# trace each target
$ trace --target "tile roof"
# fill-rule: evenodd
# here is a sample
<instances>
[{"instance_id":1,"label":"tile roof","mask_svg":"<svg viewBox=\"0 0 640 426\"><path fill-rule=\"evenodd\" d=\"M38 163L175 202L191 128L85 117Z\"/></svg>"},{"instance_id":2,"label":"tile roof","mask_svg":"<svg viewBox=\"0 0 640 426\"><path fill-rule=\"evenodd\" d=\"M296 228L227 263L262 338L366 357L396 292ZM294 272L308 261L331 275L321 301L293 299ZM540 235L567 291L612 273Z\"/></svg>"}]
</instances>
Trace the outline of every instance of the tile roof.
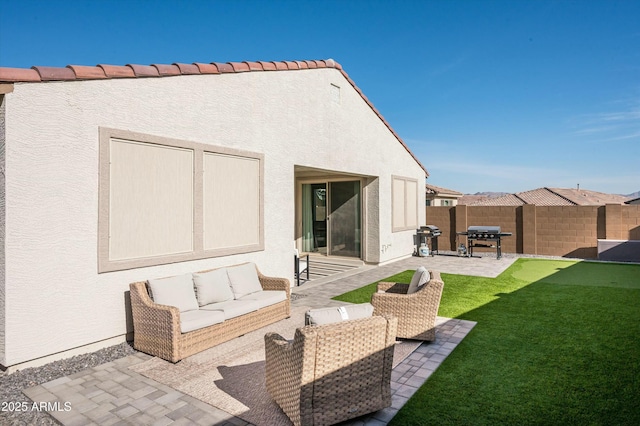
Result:
<instances>
[{"instance_id":1,"label":"tile roof","mask_svg":"<svg viewBox=\"0 0 640 426\"><path fill-rule=\"evenodd\" d=\"M595 191L585 190L573 188L548 188L563 197L573 202L577 205L593 205L616 204L623 204L628 198L628 197L620 195L604 193Z\"/></svg>"},{"instance_id":2,"label":"tile roof","mask_svg":"<svg viewBox=\"0 0 640 426\"><path fill-rule=\"evenodd\" d=\"M531 204L539 206L564 206L589 205L623 204L627 197L612 194L608 194L594 191L574 189L570 188L552 188L544 187L528 191L505 195L500 197L486 199L467 204L471 206L515 206L527 204Z\"/></svg>"},{"instance_id":3,"label":"tile roof","mask_svg":"<svg viewBox=\"0 0 640 426\"><path fill-rule=\"evenodd\" d=\"M625 201L625 204L640 204L640 197L638 198L630 198Z\"/></svg>"},{"instance_id":4,"label":"tile roof","mask_svg":"<svg viewBox=\"0 0 640 426\"><path fill-rule=\"evenodd\" d=\"M0 67L0 83L28 83L62 81L74 81L119 78L153 78L171 76L206 74L301 70L324 68L333 68L339 71L413 158L429 177L428 171L386 120L343 69L341 65L332 59L326 60L280 61L233 62L221 63L217 62L188 64L182 63L141 65L129 64L123 66L115 65L99 64L94 67L90 66L70 65L63 67L52 67L34 66L29 69Z\"/></svg>"},{"instance_id":5,"label":"tile roof","mask_svg":"<svg viewBox=\"0 0 640 426\"><path fill-rule=\"evenodd\" d=\"M426 193L431 194L449 195L454 196L460 196L464 195L460 192L453 190L429 184L425 184L426 192Z\"/></svg>"}]
</instances>

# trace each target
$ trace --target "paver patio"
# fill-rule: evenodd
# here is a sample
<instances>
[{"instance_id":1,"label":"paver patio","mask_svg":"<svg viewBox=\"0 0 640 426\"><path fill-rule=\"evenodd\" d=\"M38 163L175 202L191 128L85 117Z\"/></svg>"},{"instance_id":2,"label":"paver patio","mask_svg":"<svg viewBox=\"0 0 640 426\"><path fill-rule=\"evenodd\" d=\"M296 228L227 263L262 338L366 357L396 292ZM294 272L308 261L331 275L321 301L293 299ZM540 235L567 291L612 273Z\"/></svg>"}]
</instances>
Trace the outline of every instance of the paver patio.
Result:
<instances>
[{"instance_id":1,"label":"paver patio","mask_svg":"<svg viewBox=\"0 0 640 426\"><path fill-rule=\"evenodd\" d=\"M180 425L184 424L211 425L249 425L245 421L169 387L131 371L129 366L149 360L151 356L141 353L132 355L24 390L25 394L35 402L47 402L55 409L49 413L63 425L122 425L127 424ZM292 289L292 305L316 307L337 306L344 304L330 298L403 271L421 266L447 273L493 277L497 276L511 265L515 259L506 257L498 260L493 257L460 258L455 256L441 255L427 258L414 257L380 266L368 266L308 283ZM453 320L446 323L436 342L423 344L392 371L392 407L347 423L354 425L385 425L432 373L470 330L475 324L467 321Z\"/></svg>"}]
</instances>

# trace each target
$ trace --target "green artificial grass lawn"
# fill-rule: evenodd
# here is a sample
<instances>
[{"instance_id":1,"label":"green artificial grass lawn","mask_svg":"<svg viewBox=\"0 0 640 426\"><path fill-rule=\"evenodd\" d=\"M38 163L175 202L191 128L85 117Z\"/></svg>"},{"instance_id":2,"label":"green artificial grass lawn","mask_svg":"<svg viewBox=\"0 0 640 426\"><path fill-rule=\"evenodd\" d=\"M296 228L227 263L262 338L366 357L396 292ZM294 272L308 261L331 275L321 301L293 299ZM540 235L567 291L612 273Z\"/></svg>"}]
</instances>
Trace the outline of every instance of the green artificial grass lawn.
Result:
<instances>
[{"instance_id":1,"label":"green artificial grass lawn","mask_svg":"<svg viewBox=\"0 0 640 426\"><path fill-rule=\"evenodd\" d=\"M477 325L392 420L390 425L475 424L640 424L640 265L527 259L519 259L496 279L447 274L442 274L445 285L438 315L476 321ZM367 302L375 288L374 284L335 298L340 300L358 303ZM409 282L414 271L406 271L383 281Z\"/></svg>"}]
</instances>

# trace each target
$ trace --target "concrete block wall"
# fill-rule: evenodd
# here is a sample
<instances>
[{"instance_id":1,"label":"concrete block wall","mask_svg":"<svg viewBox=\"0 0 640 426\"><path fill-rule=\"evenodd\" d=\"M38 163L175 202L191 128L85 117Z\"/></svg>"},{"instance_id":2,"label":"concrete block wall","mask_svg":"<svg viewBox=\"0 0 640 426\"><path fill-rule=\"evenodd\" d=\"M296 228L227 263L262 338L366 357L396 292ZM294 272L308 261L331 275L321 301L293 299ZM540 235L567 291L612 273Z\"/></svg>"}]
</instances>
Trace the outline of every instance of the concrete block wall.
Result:
<instances>
[{"instance_id":1,"label":"concrete block wall","mask_svg":"<svg viewBox=\"0 0 640 426\"><path fill-rule=\"evenodd\" d=\"M449 206L435 206L427 208L430 209L430 213L427 217L427 225L437 225L442 233L442 236L438 238L438 245L440 250L451 250L451 245L456 243L451 240L450 236L453 234L455 240L455 228L451 229L451 225L455 226L455 217L452 216L455 211L455 209Z\"/></svg>"},{"instance_id":2,"label":"concrete block wall","mask_svg":"<svg viewBox=\"0 0 640 426\"><path fill-rule=\"evenodd\" d=\"M513 206L478 206L426 207L426 222L438 226L442 232L439 242L439 249L456 251L456 232L466 231L469 226L491 225L501 227L502 232L512 232L513 236L502 238L502 253L514 253L572 257L588 259L594 259L598 257L597 246L598 239L622 240L640 240L640 205L610 205L602 206L537 206L533 205ZM467 244L465 237L460 241ZM484 251L494 251L488 248Z\"/></svg>"},{"instance_id":3,"label":"concrete block wall","mask_svg":"<svg viewBox=\"0 0 640 426\"><path fill-rule=\"evenodd\" d=\"M536 211L536 253L532 254L586 258L597 258L597 242L598 206L537 206Z\"/></svg>"},{"instance_id":4,"label":"concrete block wall","mask_svg":"<svg viewBox=\"0 0 640 426\"><path fill-rule=\"evenodd\" d=\"M624 205L621 211L620 223L621 221L620 229L622 234L621 236L623 240L640 240L640 205Z\"/></svg>"}]
</instances>

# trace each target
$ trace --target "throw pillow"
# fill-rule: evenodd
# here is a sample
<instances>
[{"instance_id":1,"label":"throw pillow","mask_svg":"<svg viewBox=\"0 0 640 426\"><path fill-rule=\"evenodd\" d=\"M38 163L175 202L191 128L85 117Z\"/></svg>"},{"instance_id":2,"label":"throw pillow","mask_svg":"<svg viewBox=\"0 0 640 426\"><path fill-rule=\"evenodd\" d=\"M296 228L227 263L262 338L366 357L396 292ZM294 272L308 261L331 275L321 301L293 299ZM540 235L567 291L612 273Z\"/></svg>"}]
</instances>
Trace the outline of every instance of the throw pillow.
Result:
<instances>
[{"instance_id":1,"label":"throw pillow","mask_svg":"<svg viewBox=\"0 0 640 426\"><path fill-rule=\"evenodd\" d=\"M255 264L250 263L240 265L226 268L232 291L236 299L240 298L245 295L255 293L263 290L262 286L259 280Z\"/></svg>"},{"instance_id":2,"label":"throw pillow","mask_svg":"<svg viewBox=\"0 0 640 426\"><path fill-rule=\"evenodd\" d=\"M195 296L193 280L191 273L182 275L166 278L148 280L149 287L151 288L154 302L159 304L173 306L177 307L181 312L198 309L198 303Z\"/></svg>"},{"instance_id":3,"label":"throw pillow","mask_svg":"<svg viewBox=\"0 0 640 426\"><path fill-rule=\"evenodd\" d=\"M364 303L337 307L321 308L309 310L305 314L305 325L321 325L334 323L347 320L366 318L372 316L374 308L370 303Z\"/></svg>"},{"instance_id":4,"label":"throw pillow","mask_svg":"<svg viewBox=\"0 0 640 426\"><path fill-rule=\"evenodd\" d=\"M423 285L428 282L430 278L430 274L424 266L420 266L415 272L412 278L411 282L407 291L407 294L411 294L416 292Z\"/></svg>"},{"instance_id":5,"label":"throw pillow","mask_svg":"<svg viewBox=\"0 0 640 426\"><path fill-rule=\"evenodd\" d=\"M226 268L221 268L209 272L201 273L194 273L193 278L196 290L196 297L199 305L203 306L208 304L222 302L234 299L234 295L231 289L230 283Z\"/></svg>"}]
</instances>

